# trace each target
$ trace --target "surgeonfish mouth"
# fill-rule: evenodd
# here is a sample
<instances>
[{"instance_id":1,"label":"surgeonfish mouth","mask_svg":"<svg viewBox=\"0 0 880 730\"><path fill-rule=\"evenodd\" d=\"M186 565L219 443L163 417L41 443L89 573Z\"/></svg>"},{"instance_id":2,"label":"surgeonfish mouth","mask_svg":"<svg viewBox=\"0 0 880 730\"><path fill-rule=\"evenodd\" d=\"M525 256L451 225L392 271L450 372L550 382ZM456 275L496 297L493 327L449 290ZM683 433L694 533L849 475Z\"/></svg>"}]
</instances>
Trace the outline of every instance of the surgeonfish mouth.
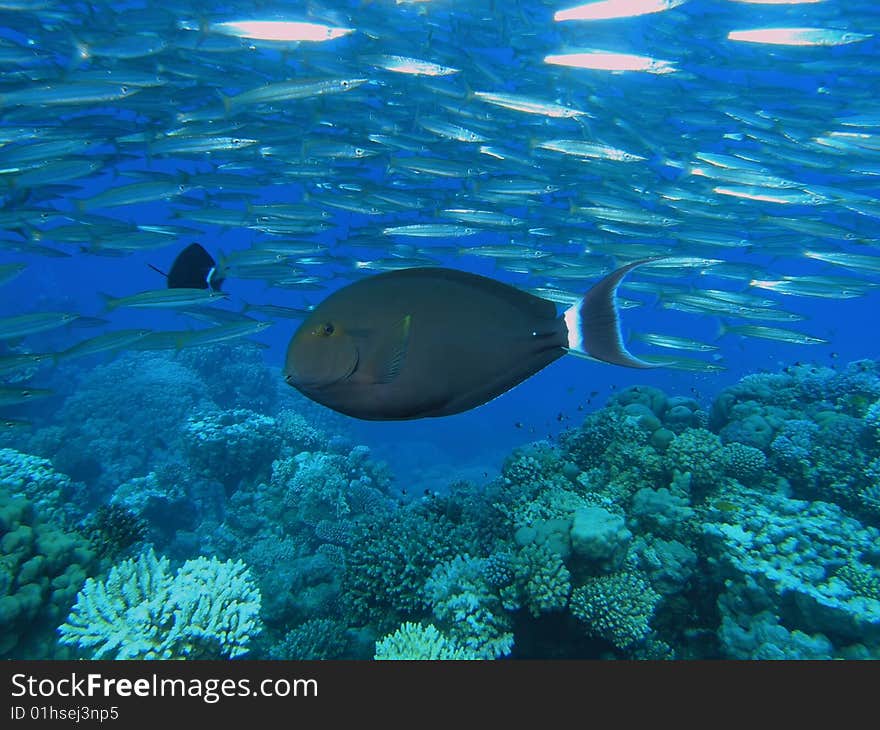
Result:
<instances>
[{"instance_id":1,"label":"surgeonfish mouth","mask_svg":"<svg viewBox=\"0 0 880 730\"><path fill-rule=\"evenodd\" d=\"M299 388L311 391L319 391L322 389L331 387L348 379L357 371L360 361L360 351L355 347L355 356L351 368L340 376L331 380L326 379L309 381L298 377L294 366L288 364L285 375L285 382L289 385Z\"/></svg>"}]
</instances>

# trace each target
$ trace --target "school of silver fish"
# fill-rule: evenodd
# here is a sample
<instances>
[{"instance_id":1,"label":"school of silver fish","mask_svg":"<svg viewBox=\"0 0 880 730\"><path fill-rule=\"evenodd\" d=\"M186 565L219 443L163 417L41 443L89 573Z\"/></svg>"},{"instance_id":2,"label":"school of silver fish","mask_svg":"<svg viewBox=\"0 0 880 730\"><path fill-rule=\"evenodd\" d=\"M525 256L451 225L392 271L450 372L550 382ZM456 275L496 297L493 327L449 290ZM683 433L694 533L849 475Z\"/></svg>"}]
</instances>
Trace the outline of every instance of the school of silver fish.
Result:
<instances>
[{"instance_id":1,"label":"school of silver fish","mask_svg":"<svg viewBox=\"0 0 880 730\"><path fill-rule=\"evenodd\" d=\"M4 312L0 319L0 378L76 357L125 349L180 348L252 336L278 320L307 315L307 296L375 272L450 262L463 269L489 258L510 282L569 306L594 278L634 259L664 257L621 286L621 307L652 306L723 319L722 338L753 337L803 345L827 341L806 331L794 303L798 297L840 299L863 296L880 283L880 74L880 4L815 0L599 0L572 6L571 1L350 0L299 5L141 1L0 0L0 257L0 286L20 275L33 257L125 256L234 233L234 249L219 262L228 278L264 280L279 295L235 311L213 305L231 298L205 290L114 291L106 300L108 313L118 307L174 308L208 324L201 330L106 329L83 340L82 327L106 325L79 312ZM639 335L660 353L703 353L705 369L717 369L724 342L698 343L684 333ZM51 354L28 351L27 336L68 326L71 347ZM24 402L42 393L11 379L0 394L0 405ZM669 364L692 369L699 361L676 357Z\"/></svg>"}]
</instances>

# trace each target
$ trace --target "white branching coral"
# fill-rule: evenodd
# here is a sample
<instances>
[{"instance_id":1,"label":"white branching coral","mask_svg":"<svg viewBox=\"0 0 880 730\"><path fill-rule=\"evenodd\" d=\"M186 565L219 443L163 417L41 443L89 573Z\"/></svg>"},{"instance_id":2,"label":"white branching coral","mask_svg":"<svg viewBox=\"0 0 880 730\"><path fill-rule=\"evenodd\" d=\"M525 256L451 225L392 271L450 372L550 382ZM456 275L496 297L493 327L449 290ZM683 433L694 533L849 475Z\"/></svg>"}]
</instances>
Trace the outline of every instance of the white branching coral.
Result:
<instances>
[{"instance_id":1,"label":"white branching coral","mask_svg":"<svg viewBox=\"0 0 880 730\"><path fill-rule=\"evenodd\" d=\"M133 559L126 560L112 568L104 581L89 579L81 590L66 622L59 628L60 642L92 650L92 658L133 659L197 659L240 656L247 652L250 639L262 629L259 617L261 596L243 562L202 557L185 562L175 576L170 574L168 557L157 558L152 549Z\"/></svg>"},{"instance_id":2,"label":"white branching coral","mask_svg":"<svg viewBox=\"0 0 880 730\"><path fill-rule=\"evenodd\" d=\"M445 636L432 624L425 626L411 622L405 622L394 632L376 642L375 660L469 660L479 658L471 652L456 645L454 641Z\"/></svg>"}]
</instances>

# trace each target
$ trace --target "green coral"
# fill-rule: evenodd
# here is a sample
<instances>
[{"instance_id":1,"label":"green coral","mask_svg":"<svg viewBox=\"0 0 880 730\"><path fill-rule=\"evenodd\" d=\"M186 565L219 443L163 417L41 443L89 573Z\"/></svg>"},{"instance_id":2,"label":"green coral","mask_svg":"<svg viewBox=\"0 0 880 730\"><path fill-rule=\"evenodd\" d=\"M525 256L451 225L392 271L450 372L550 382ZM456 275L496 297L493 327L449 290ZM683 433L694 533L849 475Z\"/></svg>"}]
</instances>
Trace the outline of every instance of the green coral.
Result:
<instances>
[{"instance_id":1,"label":"green coral","mask_svg":"<svg viewBox=\"0 0 880 730\"><path fill-rule=\"evenodd\" d=\"M49 460L4 447L0 452L0 484L12 494L24 495L34 506L42 518L60 525L74 521L70 501L73 491L73 484L68 476L57 471Z\"/></svg>"},{"instance_id":2,"label":"green coral","mask_svg":"<svg viewBox=\"0 0 880 730\"><path fill-rule=\"evenodd\" d=\"M548 543L535 541L522 543L520 549L515 554L503 553L492 555L486 567L487 574L494 581L502 581L496 584L505 609L515 611L521 608L528 608L530 613L536 617L543 613L557 611L565 609L571 589L571 575L563 560L563 556Z\"/></svg>"},{"instance_id":3,"label":"green coral","mask_svg":"<svg viewBox=\"0 0 880 730\"><path fill-rule=\"evenodd\" d=\"M275 660L328 660L344 658L349 642L344 625L331 619L315 618L308 620L286 633L282 639L269 649L269 658Z\"/></svg>"},{"instance_id":4,"label":"green coral","mask_svg":"<svg viewBox=\"0 0 880 730\"><path fill-rule=\"evenodd\" d=\"M136 559L126 560L112 568L104 581L88 578L65 624L59 627L60 642L91 651L92 658L138 659L200 658L237 657L247 653L249 640L262 629L259 620L261 598L244 563L201 557L186 561L176 574L171 576L168 557L157 558L151 548Z\"/></svg>"},{"instance_id":5,"label":"green coral","mask_svg":"<svg viewBox=\"0 0 880 730\"><path fill-rule=\"evenodd\" d=\"M96 568L97 560L87 541L76 533L67 533L50 523L43 521L31 502L22 496L12 496L3 487L0 491L0 658L45 658L53 653L55 640L53 629L68 611L78 591L89 574Z\"/></svg>"},{"instance_id":6,"label":"green coral","mask_svg":"<svg viewBox=\"0 0 880 730\"><path fill-rule=\"evenodd\" d=\"M524 605L528 608L532 615L536 617L542 613L562 610L566 608L571 590L570 575L559 554L544 545L537 545L533 543L525 546L520 550L517 561L516 580L520 582Z\"/></svg>"},{"instance_id":7,"label":"green coral","mask_svg":"<svg viewBox=\"0 0 880 730\"><path fill-rule=\"evenodd\" d=\"M425 626L407 621L395 631L376 642L375 660L466 660L479 658L457 646L454 642L445 636L432 624Z\"/></svg>"},{"instance_id":8,"label":"green coral","mask_svg":"<svg viewBox=\"0 0 880 730\"><path fill-rule=\"evenodd\" d=\"M647 579L634 572L622 572L616 574L591 578L572 592L570 604L572 614L585 623L589 634L605 639L620 649L624 649L645 638L649 633L651 620L661 596L654 591Z\"/></svg>"},{"instance_id":9,"label":"green coral","mask_svg":"<svg viewBox=\"0 0 880 730\"><path fill-rule=\"evenodd\" d=\"M725 452L720 438L715 434L705 429L697 429L691 428L678 435L669 446L665 454L668 467L671 472L687 473L691 474L691 489L699 495L704 494L720 483L725 467Z\"/></svg>"},{"instance_id":10,"label":"green coral","mask_svg":"<svg viewBox=\"0 0 880 730\"><path fill-rule=\"evenodd\" d=\"M377 515L375 519L357 526L346 558L342 589L349 621L355 626L374 621L381 631L388 631L403 620L420 617L426 608L424 593L425 585L436 566L469 550L467 533L445 515L432 511L430 503L416 503L388 515Z\"/></svg>"},{"instance_id":11,"label":"green coral","mask_svg":"<svg viewBox=\"0 0 880 730\"><path fill-rule=\"evenodd\" d=\"M512 622L505 612L499 595L489 584L485 577L487 560L461 556L436 567L426 585L426 593L435 618L448 637L478 658L492 659L508 655L513 645Z\"/></svg>"},{"instance_id":12,"label":"green coral","mask_svg":"<svg viewBox=\"0 0 880 730\"><path fill-rule=\"evenodd\" d=\"M767 466L767 459L765 455L760 449L737 442L731 442L723 448L723 459L727 473L742 484L751 485L760 482L766 472Z\"/></svg>"},{"instance_id":13,"label":"green coral","mask_svg":"<svg viewBox=\"0 0 880 730\"><path fill-rule=\"evenodd\" d=\"M880 601L880 573L877 569L854 560L850 560L837 571L836 576L842 580L856 595Z\"/></svg>"}]
</instances>

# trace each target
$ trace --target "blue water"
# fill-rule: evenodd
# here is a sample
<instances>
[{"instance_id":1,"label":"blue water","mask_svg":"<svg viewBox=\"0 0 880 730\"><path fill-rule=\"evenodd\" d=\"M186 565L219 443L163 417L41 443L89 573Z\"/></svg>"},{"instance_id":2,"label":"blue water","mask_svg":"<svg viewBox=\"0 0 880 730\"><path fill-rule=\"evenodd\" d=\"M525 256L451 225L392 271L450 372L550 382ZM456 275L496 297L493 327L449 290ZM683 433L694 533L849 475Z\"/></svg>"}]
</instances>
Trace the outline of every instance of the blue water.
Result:
<instances>
[{"instance_id":1,"label":"blue water","mask_svg":"<svg viewBox=\"0 0 880 730\"><path fill-rule=\"evenodd\" d=\"M566 356L496 400L459 416L403 422L363 422L341 417L323 421L388 465L395 478L387 493L407 504L426 491L446 494L459 478L483 484L495 478L513 448L541 439L552 442L629 386L649 386L698 401L707 412L718 393L752 373L776 372L800 362L840 370L850 361L878 359L878 270L849 269L804 257L805 249L877 256L880 54L880 13L871 1L782 5L694 0L661 12L609 20L553 22L564 2L395 3L387 0L292 9L274 4L126 3L25 3L22 12L3 11L0 50L9 51L0 80L0 129L33 129L33 137L0 145L4 216L26 208L38 211L0 233L0 263L26 262L26 271L0 288L1 316L61 310L108 321L99 327L71 326L8 341L0 353L57 352L100 332L136 327L159 331L203 326L170 310L121 308L106 312L101 294L123 297L165 285L148 263L166 271L181 248L197 240L218 259L279 238L242 226L208 225L187 220L188 213L268 203L299 203L327 214L326 231L286 236L325 245L329 260L296 269L318 280L317 287L273 287L273 281L228 277L222 309L238 312L244 303L308 307L370 270L358 271L353 261L386 258L393 244L410 243L442 265L480 273L526 289L553 281L525 261L533 274L512 274L495 260L456 251L462 246L521 244L605 271L646 254L706 258L753 267L738 278L715 276L712 265L664 269L663 278L635 273L630 279L657 283L654 293L620 292L644 304L622 312L624 338L636 354L674 354L628 338L634 332L665 333L716 345L714 353L678 353L718 367L717 371L631 370ZM112 362L126 362L136 378L142 352L105 354L37 370L25 385L56 391L47 399L2 408L2 416L32 422L4 432L2 445L53 459L47 429L69 429L71 415L62 409L85 377ZM92 214L135 225L187 226L144 252L86 251L51 236L56 225L86 224ZM793 181L794 187L760 188L762 193L818 192L825 197L815 204L770 202L721 194L712 188L736 184L691 174L693 166L719 171L693 157L698 152L739 156L745 168ZM777 309L804 316L799 322L757 322L715 312L685 314L662 307L678 286L746 293L776 301ZM32 144L61 137L72 141L60 159L98 159L94 173L53 186L52 180L21 188L7 158ZM470 208L509 213L527 221L516 229L487 226L476 238L407 238L382 235L383 227L453 221L441 215L443 208ZM211 29L209 24L245 19L295 20L354 30L329 42L288 44L233 38ZM357 90L320 97L235 106L235 95L272 82L309 77L367 79ZM543 63L544 56L585 49L644 55L672 62L676 71L666 74L564 68ZM248 148L181 155L154 155L150 145L172 137L187 115L201 113L211 121L198 132L258 139ZM862 34L854 43L801 46L758 44L728 40L730 31L767 27L814 28ZM158 85L110 102L61 103L52 97L88 72L112 73L107 89L134 88L125 75L153 73ZM82 211L76 202L139 179L197 186L184 196ZM283 406L307 407L280 379L284 353L299 321L279 318L254 340ZM368 141L374 133L415 143L418 156L480 167L486 173L474 178L407 174L398 167L414 153ZM859 298L841 298L839 282L826 284L822 297L780 295L749 284L785 276L849 277L865 289ZM591 118L563 119L513 110L480 101L472 92L516 94L589 112ZM562 138L618 147L645 158L639 162L581 159L539 149L539 142ZM574 207L606 206L611 199L629 211L674 216L673 228L619 223L620 234L598 228L604 221ZM560 188L552 193L493 202L480 199L482 186L507 177L541 179ZM443 139L418 125L426 117L474 128L514 159L500 161L480 152L480 144ZM361 200L387 190L420 200L418 209L390 209L374 217L331 206L338 195ZM459 73L435 78L394 73L370 64L377 54L408 56L454 67ZM804 332L827 342L810 345L720 333L721 325L764 324ZM330 141L364 145L376 155L362 159L309 158L310 145ZM778 221L819 221L850 233L848 241L796 232ZM200 176L231 168L248 190L201 185ZM686 237L697 230L745 242L737 247L689 243ZM46 101L11 102L17 92L51 83ZM145 32L158 43L156 53L125 57ZM864 135L836 148L815 141L834 132ZM664 195L690 190L699 200L675 209ZM598 275L560 282L571 291L585 292ZM281 633L312 617L302 611L272 627ZM214 555L213 545L193 542L192 554ZM27 250L38 243L60 254L56 258ZM166 407L175 408L174 383L166 383ZM290 145L282 155L264 153L264 147ZM91 505L110 497L98 490L87 497ZM149 451L149 434L130 449ZM220 93L234 98L230 112L220 102ZM175 363L187 352L159 354ZM106 575L110 559L89 575ZM847 117L872 117L849 127ZM180 29L185 19L204 30ZM298 177L302 165L318 176ZM526 232L546 227L547 238Z\"/></svg>"}]
</instances>

